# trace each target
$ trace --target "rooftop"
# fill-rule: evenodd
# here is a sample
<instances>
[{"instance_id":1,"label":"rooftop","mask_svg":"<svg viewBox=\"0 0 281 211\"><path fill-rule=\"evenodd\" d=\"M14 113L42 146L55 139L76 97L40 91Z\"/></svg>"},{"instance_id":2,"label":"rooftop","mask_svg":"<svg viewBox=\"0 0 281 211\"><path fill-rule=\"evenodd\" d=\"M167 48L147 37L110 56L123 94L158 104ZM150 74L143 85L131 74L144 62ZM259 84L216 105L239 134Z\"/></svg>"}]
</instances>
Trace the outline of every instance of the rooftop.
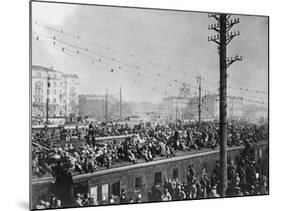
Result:
<instances>
[{"instance_id":1,"label":"rooftop","mask_svg":"<svg viewBox=\"0 0 281 211\"><path fill-rule=\"evenodd\" d=\"M32 65L32 71L39 71L52 72L56 72L63 73L60 71L54 70L54 69L42 66L36 65Z\"/></svg>"},{"instance_id":2,"label":"rooftop","mask_svg":"<svg viewBox=\"0 0 281 211\"><path fill-rule=\"evenodd\" d=\"M78 75L74 74L63 74L63 77L70 78L79 78Z\"/></svg>"},{"instance_id":3,"label":"rooftop","mask_svg":"<svg viewBox=\"0 0 281 211\"><path fill-rule=\"evenodd\" d=\"M42 66L38 65L32 65L32 71L37 71L52 72L63 73L63 72L56 70L52 68ZM79 79L78 75L74 74L62 74L63 77L68 78L77 78Z\"/></svg>"},{"instance_id":4,"label":"rooftop","mask_svg":"<svg viewBox=\"0 0 281 211\"><path fill-rule=\"evenodd\" d=\"M105 174L112 173L120 171L123 172L126 170L138 168L142 168L159 164L163 164L165 163L194 158L195 157L200 157L212 154L216 154L219 153L219 148L217 148L213 150L211 149L204 149L200 151L195 150L189 151L178 151L180 150L174 151L175 155L177 155L171 158L161 157L156 157L153 161L147 162L143 160L139 159L137 163L135 164L132 163L127 161L123 161L119 163L113 165L108 169L105 167L101 167L97 170L92 173L87 173L79 174L78 172L74 172L73 175L73 179L76 180L86 179L86 180L92 177ZM32 177L32 185L33 185L41 183L47 183L52 182L54 178L49 174L40 178L36 177ZM227 151L237 150L240 149L240 150L244 148L244 145L239 145L241 146L237 146L227 147ZM262 140L254 144L255 146L264 145L268 144L267 140Z\"/></svg>"}]
</instances>

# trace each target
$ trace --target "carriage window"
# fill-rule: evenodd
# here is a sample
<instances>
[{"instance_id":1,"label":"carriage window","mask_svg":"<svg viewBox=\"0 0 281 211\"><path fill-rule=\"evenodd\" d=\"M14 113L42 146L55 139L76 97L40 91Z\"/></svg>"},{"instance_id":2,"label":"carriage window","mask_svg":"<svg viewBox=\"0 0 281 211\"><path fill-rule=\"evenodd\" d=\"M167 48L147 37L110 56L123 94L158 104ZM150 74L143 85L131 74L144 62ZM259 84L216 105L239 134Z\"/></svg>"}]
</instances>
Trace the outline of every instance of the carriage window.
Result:
<instances>
[{"instance_id":1,"label":"carriage window","mask_svg":"<svg viewBox=\"0 0 281 211\"><path fill-rule=\"evenodd\" d=\"M173 179L177 179L179 175L179 171L178 168L175 168L173 171Z\"/></svg>"},{"instance_id":2,"label":"carriage window","mask_svg":"<svg viewBox=\"0 0 281 211\"><path fill-rule=\"evenodd\" d=\"M113 183L112 186L112 194L115 196L120 196L120 182L115 182L117 183Z\"/></svg>"},{"instance_id":3,"label":"carriage window","mask_svg":"<svg viewBox=\"0 0 281 211\"><path fill-rule=\"evenodd\" d=\"M161 172L156 172L154 175L154 184L157 185L161 185L162 183L162 176Z\"/></svg>"},{"instance_id":4,"label":"carriage window","mask_svg":"<svg viewBox=\"0 0 281 211\"><path fill-rule=\"evenodd\" d=\"M108 184L103 184L101 187L101 192L102 200L104 201L108 201Z\"/></svg>"},{"instance_id":5,"label":"carriage window","mask_svg":"<svg viewBox=\"0 0 281 211\"><path fill-rule=\"evenodd\" d=\"M135 189L137 190L141 190L142 184L142 178L140 177L136 177L135 180Z\"/></svg>"}]
</instances>

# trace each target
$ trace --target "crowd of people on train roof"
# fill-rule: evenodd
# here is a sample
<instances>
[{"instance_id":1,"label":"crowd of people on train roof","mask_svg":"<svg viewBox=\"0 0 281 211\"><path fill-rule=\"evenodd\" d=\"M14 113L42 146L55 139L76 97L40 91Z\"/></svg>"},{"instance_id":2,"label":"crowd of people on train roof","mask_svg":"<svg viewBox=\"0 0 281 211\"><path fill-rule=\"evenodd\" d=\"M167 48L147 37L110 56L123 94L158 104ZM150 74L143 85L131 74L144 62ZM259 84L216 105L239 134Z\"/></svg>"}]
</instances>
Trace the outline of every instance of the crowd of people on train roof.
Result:
<instances>
[{"instance_id":1,"label":"crowd of people on train roof","mask_svg":"<svg viewBox=\"0 0 281 211\"><path fill-rule=\"evenodd\" d=\"M180 181L178 177L172 178L165 178L164 183L150 187L147 197L143 198L141 194L137 192L133 198L128 196L123 188L117 196L111 195L108 197L103 197L100 202L94 200L98 198L88 193L77 192L70 202L66 203L62 202L58 197L52 194L49 200L45 200L40 199L36 205L36 209L56 208L60 208L62 204L65 206L70 206L75 207L101 205L112 204L120 204L137 203L162 201L185 200L193 199L216 198L221 197L220 192L220 179L221 175L219 163L217 160L214 168L209 177L204 168L198 176L193 165L189 165L186 177ZM261 195L268 194L268 168L261 159L256 157L254 148L247 144L245 148L233 161L229 156L227 160L227 187L226 196L240 196Z\"/></svg>"},{"instance_id":2,"label":"crowd of people on train roof","mask_svg":"<svg viewBox=\"0 0 281 211\"><path fill-rule=\"evenodd\" d=\"M217 122L203 122L200 124L196 123L190 124L179 124L172 123L165 125L157 125L153 127L145 127L138 125L131 128L128 126L104 128L100 128L92 124L90 124L86 131L82 131L77 127L71 130L66 130L62 128L55 129L45 128L38 130L32 132L32 172L34 177L41 177L47 174L56 175L57 169L68 169L78 174L91 173L101 168L109 168L125 162L136 163L146 161L148 162L160 158L167 158L175 156L179 153L186 151L197 151L217 148L218 144L218 133L219 127ZM267 140L268 136L268 129L267 125L257 125L252 123L240 122L232 122L228 127L228 139L227 137L228 146L238 146L246 143L253 143L259 140ZM127 136L124 141L114 140L107 143L96 143L96 136L100 136L101 132L107 131L107 136L112 130L114 135L118 131L122 134L135 134L131 136ZM67 136L75 137L76 143L83 139L79 145L71 143L59 144L61 140L65 140Z\"/></svg>"}]
</instances>

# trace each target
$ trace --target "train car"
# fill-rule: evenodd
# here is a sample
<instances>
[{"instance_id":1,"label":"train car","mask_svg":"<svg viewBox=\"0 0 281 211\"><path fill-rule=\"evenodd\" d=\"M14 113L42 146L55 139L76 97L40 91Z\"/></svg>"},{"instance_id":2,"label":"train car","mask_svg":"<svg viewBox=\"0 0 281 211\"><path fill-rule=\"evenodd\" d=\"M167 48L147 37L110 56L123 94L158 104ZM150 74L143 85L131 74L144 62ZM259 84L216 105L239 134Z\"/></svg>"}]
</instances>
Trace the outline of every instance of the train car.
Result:
<instances>
[{"instance_id":1,"label":"train car","mask_svg":"<svg viewBox=\"0 0 281 211\"><path fill-rule=\"evenodd\" d=\"M73 185L74 195L78 193L88 194L93 198L96 205L108 203L110 197L114 199L115 203L119 203L119 198L122 189L126 191L127 198L135 199L140 193L143 201L150 201L153 188L158 188L162 190L165 178L177 178L181 181L185 180L187 176L188 166L193 164L198 177L200 177L203 169L205 169L207 174L210 176L216 162L219 158L219 149L216 150L212 150L175 157L167 159L162 159L148 162L144 162L108 169L101 170L96 172L73 176L74 186ZM46 178L32 181L33 205L37 202L36 200L48 197L53 190L54 192L54 178ZM264 164L267 172L268 170L268 141L259 141L254 147L257 159L261 159ZM244 148L244 146L238 146L234 147L228 148L228 154L233 160Z\"/></svg>"}]
</instances>

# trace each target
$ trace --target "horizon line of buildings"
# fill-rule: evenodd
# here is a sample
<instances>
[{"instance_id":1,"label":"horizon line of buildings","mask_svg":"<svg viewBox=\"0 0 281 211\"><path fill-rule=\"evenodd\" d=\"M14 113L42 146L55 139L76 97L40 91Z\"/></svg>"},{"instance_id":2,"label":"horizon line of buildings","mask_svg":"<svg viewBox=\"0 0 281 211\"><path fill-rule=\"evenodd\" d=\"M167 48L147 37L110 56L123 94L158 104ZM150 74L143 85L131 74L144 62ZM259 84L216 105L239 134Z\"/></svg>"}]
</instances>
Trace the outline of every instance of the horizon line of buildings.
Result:
<instances>
[{"instance_id":1,"label":"horizon line of buildings","mask_svg":"<svg viewBox=\"0 0 281 211\"><path fill-rule=\"evenodd\" d=\"M32 65L32 118L46 118L46 106L47 98L49 98L48 114L50 118L62 118L84 116L93 118L104 119L104 115L106 96L111 106L107 109L111 114L112 118L116 118L119 114L120 104L119 98L113 95L99 94L78 94L79 78L77 74L66 74L61 71L55 70L51 67L49 68L36 65ZM172 121L179 120L198 120L199 100L199 96L191 96L189 88L185 82L180 89L178 96L171 96L162 98L162 102L158 103L142 102L122 101L124 116L129 115L141 114L153 116L153 119ZM201 119L219 119L219 94L208 94L201 97ZM245 114L244 110L243 97L228 96L227 116L231 119L236 119L243 118ZM260 110L260 116L266 116L264 112ZM253 116L258 115L254 113Z\"/></svg>"}]
</instances>

